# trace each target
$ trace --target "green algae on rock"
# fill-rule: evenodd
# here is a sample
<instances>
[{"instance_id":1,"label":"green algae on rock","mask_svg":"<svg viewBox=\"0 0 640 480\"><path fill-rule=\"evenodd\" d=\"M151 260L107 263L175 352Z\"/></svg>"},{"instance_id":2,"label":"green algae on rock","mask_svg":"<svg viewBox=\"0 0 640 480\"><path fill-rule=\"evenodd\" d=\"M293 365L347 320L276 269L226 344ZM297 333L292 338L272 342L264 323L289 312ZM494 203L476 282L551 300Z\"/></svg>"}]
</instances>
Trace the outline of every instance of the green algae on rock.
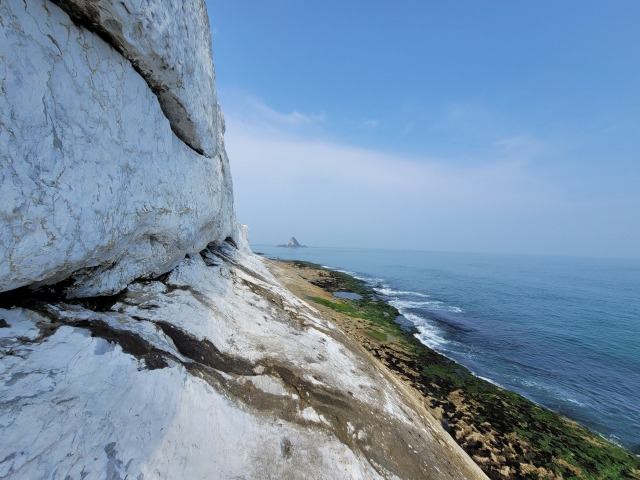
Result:
<instances>
[{"instance_id":1,"label":"green algae on rock","mask_svg":"<svg viewBox=\"0 0 640 480\"><path fill-rule=\"evenodd\" d=\"M414 337L415 330L395 321L399 314L397 310L380 299L366 283L345 273L331 270L309 262L292 261L293 265L302 270L298 273L305 279L305 271L310 282L330 292L347 291L362 295L360 300L311 298L309 300L359 321L363 321L361 343L369 352L410 385L424 397L433 414L490 478L499 479L524 478L578 479L624 478L640 480L640 460L629 452L608 442L586 428L513 392L504 389L475 376L463 366L425 346Z\"/></svg>"}]
</instances>

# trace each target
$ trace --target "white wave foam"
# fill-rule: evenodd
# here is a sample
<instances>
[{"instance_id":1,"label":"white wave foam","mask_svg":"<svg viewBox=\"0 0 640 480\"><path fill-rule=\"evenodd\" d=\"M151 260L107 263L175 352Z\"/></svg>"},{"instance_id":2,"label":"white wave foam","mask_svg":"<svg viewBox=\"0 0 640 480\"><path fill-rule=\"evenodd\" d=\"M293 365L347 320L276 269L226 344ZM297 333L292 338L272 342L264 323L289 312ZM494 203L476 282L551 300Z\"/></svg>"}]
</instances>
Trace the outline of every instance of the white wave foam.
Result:
<instances>
[{"instance_id":1,"label":"white wave foam","mask_svg":"<svg viewBox=\"0 0 640 480\"><path fill-rule=\"evenodd\" d=\"M585 403L571 397L568 392L554 385L550 385L542 382L538 382L532 379L525 379L520 383L529 390L541 390L545 392L548 397L558 399L556 400L567 402L581 407L585 407Z\"/></svg>"},{"instance_id":2,"label":"white wave foam","mask_svg":"<svg viewBox=\"0 0 640 480\"><path fill-rule=\"evenodd\" d=\"M401 300L395 299L389 301L389 304L400 310L410 308L419 308L427 306L433 302L425 301L417 301Z\"/></svg>"},{"instance_id":3,"label":"white wave foam","mask_svg":"<svg viewBox=\"0 0 640 480\"><path fill-rule=\"evenodd\" d=\"M435 326L431 324L424 318L411 313L407 313L402 315L408 320L413 323L417 330L415 337L427 346L433 349L437 349L449 343L442 335L441 331Z\"/></svg>"},{"instance_id":4,"label":"white wave foam","mask_svg":"<svg viewBox=\"0 0 640 480\"><path fill-rule=\"evenodd\" d=\"M374 277L366 277L354 272L324 265L321 265L323 268L337 272L346 274L358 280L366 282L370 284L379 284L383 282L383 279Z\"/></svg>"},{"instance_id":5,"label":"white wave foam","mask_svg":"<svg viewBox=\"0 0 640 480\"><path fill-rule=\"evenodd\" d=\"M321 265L322 268L333 271L346 274L352 276L354 275L354 272L352 272L345 270L329 266L325 265Z\"/></svg>"},{"instance_id":6,"label":"white wave foam","mask_svg":"<svg viewBox=\"0 0 640 480\"><path fill-rule=\"evenodd\" d=\"M418 308L423 308L434 311L445 311L453 313L463 313L463 310L459 307L448 305L441 301L436 300L426 301L415 301L395 299L388 302L403 313L405 309Z\"/></svg>"},{"instance_id":7,"label":"white wave foam","mask_svg":"<svg viewBox=\"0 0 640 480\"><path fill-rule=\"evenodd\" d=\"M600 437L619 447L624 448L625 448L622 443L620 438L614 434L605 435L600 433L596 432ZM640 455L635 455L638 456L640 459Z\"/></svg>"},{"instance_id":8,"label":"white wave foam","mask_svg":"<svg viewBox=\"0 0 640 480\"><path fill-rule=\"evenodd\" d=\"M402 309L417 308L424 308L439 311L445 311L453 313L462 313L465 311L461 308L456 306L446 304L439 300L415 300L415 298L427 299L432 297L430 295L419 292L411 291L395 290L383 284L383 286L374 288L375 292L390 298L389 303L402 312Z\"/></svg>"},{"instance_id":9,"label":"white wave foam","mask_svg":"<svg viewBox=\"0 0 640 480\"><path fill-rule=\"evenodd\" d=\"M479 375L472 371L471 373L475 376L492 384L499 387L504 388L502 385L490 378Z\"/></svg>"},{"instance_id":10,"label":"white wave foam","mask_svg":"<svg viewBox=\"0 0 640 480\"><path fill-rule=\"evenodd\" d=\"M427 320L420 316L415 314L409 313L405 313L407 314L403 314L404 317L416 325L422 325L427 323Z\"/></svg>"},{"instance_id":11,"label":"white wave foam","mask_svg":"<svg viewBox=\"0 0 640 480\"><path fill-rule=\"evenodd\" d=\"M426 294L419 292L410 291L394 290L387 286L379 287L374 289L378 292L383 295L392 297L403 296L413 296L423 298L429 298L430 296Z\"/></svg>"},{"instance_id":12,"label":"white wave foam","mask_svg":"<svg viewBox=\"0 0 640 480\"><path fill-rule=\"evenodd\" d=\"M584 403L572 398L568 397L564 399L571 403L575 404L579 406L584 407L585 405Z\"/></svg>"},{"instance_id":13,"label":"white wave foam","mask_svg":"<svg viewBox=\"0 0 640 480\"><path fill-rule=\"evenodd\" d=\"M448 305L441 301L435 300L436 301L425 302L425 307L426 307L432 310L452 312L453 313L462 313L463 311L462 309L456 306Z\"/></svg>"},{"instance_id":14,"label":"white wave foam","mask_svg":"<svg viewBox=\"0 0 640 480\"><path fill-rule=\"evenodd\" d=\"M454 306L447 306L447 311L449 311L455 313L464 313L464 311L462 308Z\"/></svg>"},{"instance_id":15,"label":"white wave foam","mask_svg":"<svg viewBox=\"0 0 640 480\"><path fill-rule=\"evenodd\" d=\"M418 331L415 336L419 341L427 346L432 349L437 350L448 343L445 339L440 336L438 329L431 325L425 324L415 326Z\"/></svg>"}]
</instances>

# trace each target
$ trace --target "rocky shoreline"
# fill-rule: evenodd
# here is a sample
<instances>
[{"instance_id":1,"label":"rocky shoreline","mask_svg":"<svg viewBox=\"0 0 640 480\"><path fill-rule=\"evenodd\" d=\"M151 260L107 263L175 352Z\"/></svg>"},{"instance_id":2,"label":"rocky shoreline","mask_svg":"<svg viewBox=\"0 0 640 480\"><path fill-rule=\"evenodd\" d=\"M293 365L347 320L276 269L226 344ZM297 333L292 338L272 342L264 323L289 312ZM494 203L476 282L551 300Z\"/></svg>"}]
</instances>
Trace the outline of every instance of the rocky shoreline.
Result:
<instances>
[{"instance_id":1,"label":"rocky shoreline","mask_svg":"<svg viewBox=\"0 0 640 480\"><path fill-rule=\"evenodd\" d=\"M464 367L421 344L415 337L411 326L402 326L395 322L398 310L379 299L365 283L346 274L301 261L268 261L267 265L273 274L297 296L322 312L335 323L359 346L403 383L415 398L422 403L491 479L538 478L563 479L619 478L640 479L640 459L623 449L611 444L587 429L512 392L503 389L473 375ZM332 295L340 291L357 293L362 298L351 300Z\"/></svg>"},{"instance_id":2,"label":"rocky shoreline","mask_svg":"<svg viewBox=\"0 0 640 480\"><path fill-rule=\"evenodd\" d=\"M0 478L161 478L165 479L206 478L368 479L379 478L482 479L485 475L402 382L380 367L330 319L283 287L256 255L242 252L229 241L220 246L211 245L197 255L187 257L170 273L151 279L138 279L117 295L78 299L65 298L58 288L8 292L0 297L0 452Z\"/></svg>"}]
</instances>

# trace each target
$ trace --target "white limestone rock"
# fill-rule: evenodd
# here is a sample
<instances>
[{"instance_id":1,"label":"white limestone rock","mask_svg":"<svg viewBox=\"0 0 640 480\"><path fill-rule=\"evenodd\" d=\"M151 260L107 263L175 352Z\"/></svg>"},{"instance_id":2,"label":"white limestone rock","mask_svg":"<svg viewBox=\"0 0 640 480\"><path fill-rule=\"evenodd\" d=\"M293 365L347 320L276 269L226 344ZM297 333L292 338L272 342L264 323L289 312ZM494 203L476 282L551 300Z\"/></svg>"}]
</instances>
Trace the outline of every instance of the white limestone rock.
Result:
<instances>
[{"instance_id":1,"label":"white limestone rock","mask_svg":"<svg viewBox=\"0 0 640 480\"><path fill-rule=\"evenodd\" d=\"M46 0L26 0L22 2L0 2L0 292L35 283L52 283L71 277L77 281L67 290L71 296L106 294L122 290L133 278L162 274L176 265L186 254L198 252L211 242L220 243L227 237L242 245L234 213L231 176L223 143L223 123L218 110L206 111L215 101L212 72L204 75L205 89L194 94L209 98L209 104L192 110L192 123L206 126L201 129L216 146L208 148L213 158L198 154L174 134L156 96L130 62L96 34L74 24L63 10ZM167 23L185 25L199 16L192 12L185 18L176 17L180 11L157 11L168 2L157 2L156 7L148 6L160 32ZM183 37L178 52L172 52L173 38L164 45L168 58L176 59L193 38L178 28ZM209 52L209 38L196 58L200 59ZM201 18L193 28L205 29L207 20ZM185 79L191 71L187 61L182 72ZM194 35L199 42L208 32ZM146 36L152 25L147 25L142 31Z\"/></svg>"},{"instance_id":2,"label":"white limestone rock","mask_svg":"<svg viewBox=\"0 0 640 480\"><path fill-rule=\"evenodd\" d=\"M218 110L208 17L204 0L118 0L52 0L69 14L73 20L98 33L132 63L158 97L162 109L169 120L175 133L186 143L204 156L215 157L221 150L219 129L223 129L223 120Z\"/></svg>"},{"instance_id":3,"label":"white limestone rock","mask_svg":"<svg viewBox=\"0 0 640 480\"><path fill-rule=\"evenodd\" d=\"M164 280L133 282L111 307L96 312L78 303L40 304L37 313L24 306L0 311L0 405L0 477L10 479L37 478L161 478L165 479L216 478L366 479L395 478L481 479L487 478L424 408L378 370L363 351L351 344L342 332L279 284L256 256L241 253L227 244L182 261Z\"/></svg>"},{"instance_id":4,"label":"white limestone rock","mask_svg":"<svg viewBox=\"0 0 640 480\"><path fill-rule=\"evenodd\" d=\"M64 10L46 0L0 1L0 291L72 278L65 301L6 294L0 313L0 478L41 478L167 478L484 478L481 472L401 383L386 375L332 323L280 285L248 247L246 228L236 225L230 173L223 143L224 124L216 102L203 2L170 0L159 2L57 0L75 15L73 22ZM69 297L115 293L126 287L116 298L73 300ZM209 62L200 70L203 55Z\"/></svg>"}]
</instances>

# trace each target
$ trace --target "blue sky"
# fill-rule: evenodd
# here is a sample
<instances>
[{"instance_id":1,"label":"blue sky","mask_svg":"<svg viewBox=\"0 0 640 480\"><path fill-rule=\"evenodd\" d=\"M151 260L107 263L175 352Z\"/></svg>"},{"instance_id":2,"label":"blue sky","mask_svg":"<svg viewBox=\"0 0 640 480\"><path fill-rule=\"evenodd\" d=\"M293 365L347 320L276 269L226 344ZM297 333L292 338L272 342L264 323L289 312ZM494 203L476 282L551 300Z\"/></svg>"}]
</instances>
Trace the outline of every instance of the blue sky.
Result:
<instances>
[{"instance_id":1,"label":"blue sky","mask_svg":"<svg viewBox=\"0 0 640 480\"><path fill-rule=\"evenodd\" d=\"M285 242L292 234L308 245L355 247L394 247L407 249L599 256L640 257L640 2L538 1L381 2L224 1L208 0L219 100L227 121L226 146L231 162L238 219L250 227L252 244Z\"/></svg>"}]
</instances>

